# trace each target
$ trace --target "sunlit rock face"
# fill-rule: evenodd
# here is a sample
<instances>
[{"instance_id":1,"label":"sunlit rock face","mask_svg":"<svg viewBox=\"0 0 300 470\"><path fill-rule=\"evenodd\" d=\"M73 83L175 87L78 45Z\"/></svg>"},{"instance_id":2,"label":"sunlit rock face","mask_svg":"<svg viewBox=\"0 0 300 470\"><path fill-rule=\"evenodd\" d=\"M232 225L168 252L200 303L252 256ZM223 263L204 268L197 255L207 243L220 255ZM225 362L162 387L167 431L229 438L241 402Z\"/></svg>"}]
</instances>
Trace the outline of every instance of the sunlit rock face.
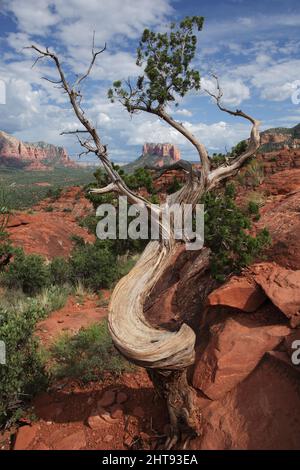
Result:
<instances>
[{"instance_id":1,"label":"sunlit rock face","mask_svg":"<svg viewBox=\"0 0 300 470\"><path fill-rule=\"evenodd\" d=\"M70 167L75 167L76 165L70 158L64 148L43 142L31 143L23 142L12 136L0 130L0 164L11 167L24 168L31 170L43 170L49 167L57 166Z\"/></svg>"}]
</instances>

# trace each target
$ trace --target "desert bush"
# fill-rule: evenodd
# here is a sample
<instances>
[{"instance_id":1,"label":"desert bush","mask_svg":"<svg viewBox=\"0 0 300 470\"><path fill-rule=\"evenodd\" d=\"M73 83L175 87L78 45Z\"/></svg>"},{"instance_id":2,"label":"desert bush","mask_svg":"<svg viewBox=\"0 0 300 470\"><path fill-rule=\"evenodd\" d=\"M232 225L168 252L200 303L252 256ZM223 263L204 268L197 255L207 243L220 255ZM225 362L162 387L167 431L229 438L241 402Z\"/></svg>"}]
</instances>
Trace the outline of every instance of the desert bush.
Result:
<instances>
[{"instance_id":1,"label":"desert bush","mask_svg":"<svg viewBox=\"0 0 300 470\"><path fill-rule=\"evenodd\" d=\"M182 188L183 184L179 182L177 178L175 177L174 177L172 182L167 189L167 194L171 194L177 191Z\"/></svg>"},{"instance_id":2,"label":"desert bush","mask_svg":"<svg viewBox=\"0 0 300 470\"><path fill-rule=\"evenodd\" d=\"M69 293L72 289L70 287L66 286L51 285L43 288L38 294L33 297L30 297L24 293L22 289L18 289L12 288L4 290L1 294L0 299L0 309L9 309L21 313L31 308L41 309L44 315L48 315L52 311L62 308L65 304Z\"/></svg>"},{"instance_id":3,"label":"desert bush","mask_svg":"<svg viewBox=\"0 0 300 470\"><path fill-rule=\"evenodd\" d=\"M251 222L250 218L237 207L234 201L235 191L234 186L231 184L226 187L224 194L219 194L212 192L205 195L202 201L205 207L205 244L212 249L211 264L211 272L213 277L222 282L228 274L240 272L242 268L248 265L257 257L262 253L263 249L267 247L270 242L270 236L266 229L261 230L255 237L250 235Z\"/></svg>"},{"instance_id":4,"label":"desert bush","mask_svg":"<svg viewBox=\"0 0 300 470\"><path fill-rule=\"evenodd\" d=\"M94 324L86 328L82 328L75 336L71 336L65 333L53 344L50 351L52 365L51 372L53 379L67 377L76 378L86 382L93 380L101 380L104 376L104 372L110 372L114 374L119 374L125 370L130 370L132 367L118 352L115 348L108 330L107 321L104 320L100 323Z\"/></svg>"},{"instance_id":5,"label":"desert bush","mask_svg":"<svg viewBox=\"0 0 300 470\"><path fill-rule=\"evenodd\" d=\"M63 188L61 187L54 187L56 188L51 188L47 191L46 196L47 197L51 199L52 201L56 201L61 196Z\"/></svg>"},{"instance_id":6,"label":"desert bush","mask_svg":"<svg viewBox=\"0 0 300 470\"><path fill-rule=\"evenodd\" d=\"M43 289L32 301L42 308L46 315L65 306L70 290L69 288L56 285L52 285Z\"/></svg>"},{"instance_id":7,"label":"desert bush","mask_svg":"<svg viewBox=\"0 0 300 470\"><path fill-rule=\"evenodd\" d=\"M20 312L13 310L0 308L0 340L4 341L6 349L6 364L0 364L0 426L10 424L17 413L18 415L21 407L36 393L46 386L47 379L42 358L39 352L37 340L34 338L33 333L36 322L44 315L42 309L31 306L27 310Z\"/></svg>"},{"instance_id":8,"label":"desert bush","mask_svg":"<svg viewBox=\"0 0 300 470\"><path fill-rule=\"evenodd\" d=\"M241 185L255 188L261 184L264 180L264 168L262 164L263 163L258 162L255 160L251 160L246 166L244 171L243 171L237 176L237 180Z\"/></svg>"},{"instance_id":9,"label":"desert bush","mask_svg":"<svg viewBox=\"0 0 300 470\"><path fill-rule=\"evenodd\" d=\"M4 283L9 287L14 288L21 288L24 293L31 295L38 293L41 289L49 284L49 271L44 259L40 255L32 254L26 255L22 249L15 250L13 261L10 262L3 276Z\"/></svg>"},{"instance_id":10,"label":"desert bush","mask_svg":"<svg viewBox=\"0 0 300 470\"><path fill-rule=\"evenodd\" d=\"M100 288L108 288L117 279L117 261L116 256L109 248L107 244L99 240L97 240L93 245L88 243L81 247L77 247L72 253L70 259L71 278L74 284L79 281L86 287L96 290Z\"/></svg>"},{"instance_id":11,"label":"desert bush","mask_svg":"<svg viewBox=\"0 0 300 470\"><path fill-rule=\"evenodd\" d=\"M68 261L61 257L57 257L53 259L49 265L49 275L51 284L63 285L69 282L70 280L70 267Z\"/></svg>"},{"instance_id":12,"label":"desert bush","mask_svg":"<svg viewBox=\"0 0 300 470\"><path fill-rule=\"evenodd\" d=\"M99 221L99 217L95 215L91 214L90 214L79 220L79 225L85 228L91 233L95 234L96 232L96 228L97 224Z\"/></svg>"}]
</instances>

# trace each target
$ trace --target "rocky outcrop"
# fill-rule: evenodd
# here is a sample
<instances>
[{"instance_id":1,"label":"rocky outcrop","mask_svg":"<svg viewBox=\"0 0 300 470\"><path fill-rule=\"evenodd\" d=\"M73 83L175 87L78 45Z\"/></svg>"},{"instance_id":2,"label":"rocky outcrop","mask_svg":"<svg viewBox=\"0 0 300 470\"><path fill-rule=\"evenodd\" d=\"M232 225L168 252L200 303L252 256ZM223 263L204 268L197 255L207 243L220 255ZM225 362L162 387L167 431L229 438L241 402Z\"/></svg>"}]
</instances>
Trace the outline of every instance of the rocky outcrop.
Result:
<instances>
[{"instance_id":1,"label":"rocky outcrop","mask_svg":"<svg viewBox=\"0 0 300 470\"><path fill-rule=\"evenodd\" d=\"M162 158L162 165L165 158L169 158L172 159L175 163L175 161L179 161L181 157L180 152L180 151L177 146L167 143L160 144L154 143L146 143L143 145L143 149L142 154L145 155L160 157Z\"/></svg>"},{"instance_id":2,"label":"rocky outcrop","mask_svg":"<svg viewBox=\"0 0 300 470\"><path fill-rule=\"evenodd\" d=\"M78 224L78 218L81 219L86 215L93 213L92 205L84 196L81 188L75 187L70 187L62 192L61 196L55 200L51 198L47 198L34 207L32 214L17 212L12 215L9 220L7 229L11 241L14 245L22 247L26 253L34 253L44 255L47 259L51 259L57 256L67 257L71 252L74 246L73 235L81 237L87 242L93 242L95 237Z\"/></svg>"},{"instance_id":3,"label":"rocky outcrop","mask_svg":"<svg viewBox=\"0 0 300 470\"><path fill-rule=\"evenodd\" d=\"M197 362L195 368L193 378L193 386L201 391L211 399L215 400L220 398L242 381L251 373L267 351L274 349L281 341L290 332L289 328L283 325L268 325L264 326L255 316L239 314L236 318L229 318L225 321L213 325L210 329L210 339L207 347Z\"/></svg>"},{"instance_id":4,"label":"rocky outcrop","mask_svg":"<svg viewBox=\"0 0 300 470\"><path fill-rule=\"evenodd\" d=\"M267 251L266 255L269 259L286 268L296 270L300 270L300 219L299 215L300 209L300 190L286 195L277 197L265 205L260 212L261 216L259 222L256 224L258 229L266 227L270 234L272 242L271 246Z\"/></svg>"},{"instance_id":5,"label":"rocky outcrop","mask_svg":"<svg viewBox=\"0 0 300 470\"><path fill-rule=\"evenodd\" d=\"M272 151L267 153L262 153L257 155L256 161L262 166L265 177L266 176L280 172L290 169L300 169L300 149L284 148L276 151Z\"/></svg>"},{"instance_id":6,"label":"rocky outcrop","mask_svg":"<svg viewBox=\"0 0 300 470\"><path fill-rule=\"evenodd\" d=\"M180 150L175 145L166 143L161 144L157 143L144 143L142 151L142 155L138 159L133 162L123 166L124 171L128 173L132 173L139 168L160 168L164 166L170 165L180 160L181 158L180 154Z\"/></svg>"},{"instance_id":7,"label":"rocky outcrop","mask_svg":"<svg viewBox=\"0 0 300 470\"><path fill-rule=\"evenodd\" d=\"M191 443L190 449L213 450L236 450L240 449L255 450L299 450L300 424L297 413L300 408L299 375L289 364L281 362L276 356L267 354L248 377L226 394L219 400L210 402L202 411L202 436Z\"/></svg>"},{"instance_id":8,"label":"rocky outcrop","mask_svg":"<svg viewBox=\"0 0 300 470\"><path fill-rule=\"evenodd\" d=\"M78 167L70 158L64 148L42 142L33 143L23 142L12 136L0 130L0 165L2 165L10 167L23 168L30 170L43 170L53 166L74 167Z\"/></svg>"},{"instance_id":9,"label":"rocky outcrop","mask_svg":"<svg viewBox=\"0 0 300 470\"><path fill-rule=\"evenodd\" d=\"M261 133L261 143L260 152L269 152L278 150L283 148L290 149L295 149L300 148L300 124L299 124L292 128L274 128L266 130Z\"/></svg>"},{"instance_id":10,"label":"rocky outcrop","mask_svg":"<svg viewBox=\"0 0 300 470\"><path fill-rule=\"evenodd\" d=\"M213 291L207 298L207 307L218 306L224 306L238 309L245 312L254 312L267 298L261 288L252 279L244 277L239 277L235 276L230 279L228 283Z\"/></svg>"},{"instance_id":11,"label":"rocky outcrop","mask_svg":"<svg viewBox=\"0 0 300 470\"><path fill-rule=\"evenodd\" d=\"M300 191L300 169L293 168L295 169L290 169L281 171L266 177L263 182L259 189L264 192L268 195L285 195L293 192Z\"/></svg>"},{"instance_id":12,"label":"rocky outcrop","mask_svg":"<svg viewBox=\"0 0 300 470\"><path fill-rule=\"evenodd\" d=\"M300 325L300 270L292 271L281 267L273 263L262 263L251 268L254 274L255 282L262 288L266 295L280 310L290 321L291 326L294 327Z\"/></svg>"}]
</instances>

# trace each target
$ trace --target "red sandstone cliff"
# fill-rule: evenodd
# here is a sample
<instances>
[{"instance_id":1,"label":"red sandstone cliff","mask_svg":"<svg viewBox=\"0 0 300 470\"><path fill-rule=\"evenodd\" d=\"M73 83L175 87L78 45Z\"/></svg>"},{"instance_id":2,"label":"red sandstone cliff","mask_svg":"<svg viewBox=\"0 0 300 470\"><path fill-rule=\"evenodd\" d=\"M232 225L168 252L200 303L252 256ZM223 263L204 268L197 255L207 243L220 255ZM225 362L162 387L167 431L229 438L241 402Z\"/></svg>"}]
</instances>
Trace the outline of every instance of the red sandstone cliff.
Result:
<instances>
[{"instance_id":1,"label":"red sandstone cliff","mask_svg":"<svg viewBox=\"0 0 300 470\"><path fill-rule=\"evenodd\" d=\"M43 142L31 143L23 142L12 136L0 130L0 164L11 167L24 168L31 170L43 170L54 166L73 167L77 166L69 157L65 149L54 145Z\"/></svg>"},{"instance_id":2,"label":"red sandstone cliff","mask_svg":"<svg viewBox=\"0 0 300 470\"><path fill-rule=\"evenodd\" d=\"M137 168L161 168L159 167L170 165L181 159L180 151L177 146L167 143L144 143L142 151L142 155L136 160L123 167L126 172L130 173L134 172Z\"/></svg>"},{"instance_id":3,"label":"red sandstone cliff","mask_svg":"<svg viewBox=\"0 0 300 470\"><path fill-rule=\"evenodd\" d=\"M161 156L159 157L164 158L168 157L175 161L177 161L181 159L180 151L176 145L165 143L161 144L153 143L145 143L143 146L143 155L148 155Z\"/></svg>"}]
</instances>

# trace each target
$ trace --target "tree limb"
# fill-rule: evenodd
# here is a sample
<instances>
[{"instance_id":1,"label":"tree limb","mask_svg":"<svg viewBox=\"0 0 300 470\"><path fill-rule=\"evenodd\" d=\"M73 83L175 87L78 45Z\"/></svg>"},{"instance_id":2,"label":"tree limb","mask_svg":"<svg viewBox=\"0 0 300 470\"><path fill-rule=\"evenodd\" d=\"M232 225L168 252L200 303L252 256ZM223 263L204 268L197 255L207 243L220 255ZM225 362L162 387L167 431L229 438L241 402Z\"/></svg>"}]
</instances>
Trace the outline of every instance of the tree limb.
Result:
<instances>
[{"instance_id":1,"label":"tree limb","mask_svg":"<svg viewBox=\"0 0 300 470\"><path fill-rule=\"evenodd\" d=\"M230 165L222 165L209 173L208 178L208 188L211 189L221 181L236 174L246 160L254 154L260 145L260 136L259 129L260 121L255 119L249 115L238 109L235 111L228 109L221 104L221 100L223 95L217 75L213 74L212 75L216 82L217 93L213 93L208 90L204 91L215 100L217 105L220 110L234 116L238 116L250 121L252 125L249 142L246 151L231 161Z\"/></svg>"}]
</instances>

